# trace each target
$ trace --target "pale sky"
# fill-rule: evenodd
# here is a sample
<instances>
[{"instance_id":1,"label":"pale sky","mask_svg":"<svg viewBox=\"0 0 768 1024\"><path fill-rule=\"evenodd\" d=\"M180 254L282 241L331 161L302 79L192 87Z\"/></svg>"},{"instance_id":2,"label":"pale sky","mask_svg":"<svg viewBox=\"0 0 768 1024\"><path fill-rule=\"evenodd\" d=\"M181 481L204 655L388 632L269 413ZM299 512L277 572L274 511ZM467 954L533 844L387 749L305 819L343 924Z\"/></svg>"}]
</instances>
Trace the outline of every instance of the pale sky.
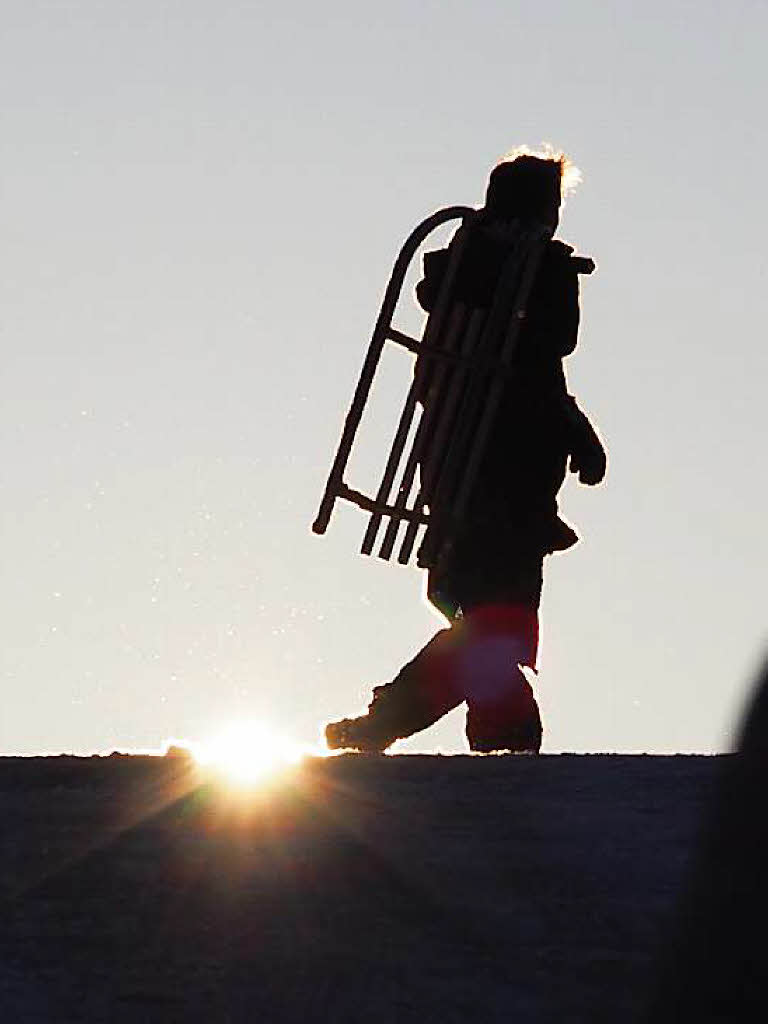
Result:
<instances>
[{"instance_id":1,"label":"pale sky","mask_svg":"<svg viewBox=\"0 0 768 1024\"><path fill-rule=\"evenodd\" d=\"M363 710L372 684L387 681L439 625L421 598L420 573L357 555L366 517L352 507L338 511L323 539L309 531L392 262L410 228L439 206L480 203L489 169L512 146L548 141L568 152L585 176L562 216L560 235L597 260L598 272L584 281L580 346L566 364L570 385L605 437L610 457L608 480L598 489L566 485L560 507L583 541L546 564L539 684L547 751L710 751L723 749L765 645L766 481L763 439L767 309L764 228L767 5L757 2L535 3L329 0L325 3L5 0L0 38L0 331L3 359L0 442L2 590L0 753L153 747L169 736L199 738L237 717L261 718L301 742L315 743L327 719ZM399 749L463 751L463 712L457 712ZM402 360L384 373L374 399L394 413L409 367ZM373 443L356 461L361 475L375 476Z\"/></svg>"}]
</instances>

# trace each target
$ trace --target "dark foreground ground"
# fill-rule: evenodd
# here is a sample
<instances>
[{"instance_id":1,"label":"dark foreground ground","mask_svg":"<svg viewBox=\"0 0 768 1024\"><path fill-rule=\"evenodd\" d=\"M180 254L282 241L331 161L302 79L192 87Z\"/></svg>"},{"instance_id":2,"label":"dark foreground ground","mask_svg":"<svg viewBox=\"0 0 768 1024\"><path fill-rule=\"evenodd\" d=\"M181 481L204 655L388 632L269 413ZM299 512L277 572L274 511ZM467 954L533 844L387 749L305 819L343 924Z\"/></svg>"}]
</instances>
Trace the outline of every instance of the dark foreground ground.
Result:
<instances>
[{"instance_id":1,"label":"dark foreground ground","mask_svg":"<svg viewBox=\"0 0 768 1024\"><path fill-rule=\"evenodd\" d=\"M139 757L0 759L0 892L3 910L0 937L0 1021L77 1021L454 1022L632 1022L643 1007L690 855L724 758L560 755L536 757L412 757L311 759L277 787L238 800L213 783L202 784L184 759Z\"/></svg>"}]
</instances>

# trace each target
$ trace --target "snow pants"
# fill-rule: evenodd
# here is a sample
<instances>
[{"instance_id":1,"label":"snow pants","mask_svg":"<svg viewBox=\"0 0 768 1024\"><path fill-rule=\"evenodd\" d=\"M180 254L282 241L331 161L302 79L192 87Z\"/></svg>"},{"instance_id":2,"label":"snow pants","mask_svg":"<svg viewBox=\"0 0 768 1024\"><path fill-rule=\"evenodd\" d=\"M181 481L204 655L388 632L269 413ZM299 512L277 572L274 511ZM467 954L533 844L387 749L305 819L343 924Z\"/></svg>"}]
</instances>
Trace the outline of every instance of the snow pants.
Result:
<instances>
[{"instance_id":1,"label":"snow pants","mask_svg":"<svg viewBox=\"0 0 768 1024\"><path fill-rule=\"evenodd\" d=\"M538 632L537 608L519 604L491 604L475 607L435 635L413 660L404 666L392 682L375 688L366 718L368 735L381 738L383 745L427 728L465 700L468 707L466 731L470 749L480 751L503 750L539 750L541 738L541 721L532 689L520 669L521 665L535 666Z\"/></svg>"}]
</instances>

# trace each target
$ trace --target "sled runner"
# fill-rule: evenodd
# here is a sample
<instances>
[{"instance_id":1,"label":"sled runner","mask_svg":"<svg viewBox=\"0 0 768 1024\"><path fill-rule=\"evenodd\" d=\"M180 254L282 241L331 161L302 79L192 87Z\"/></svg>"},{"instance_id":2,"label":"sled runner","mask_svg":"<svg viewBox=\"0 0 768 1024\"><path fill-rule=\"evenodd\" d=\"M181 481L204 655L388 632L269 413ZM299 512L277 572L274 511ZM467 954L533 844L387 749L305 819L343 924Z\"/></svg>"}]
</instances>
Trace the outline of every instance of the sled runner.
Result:
<instances>
[{"instance_id":1,"label":"sled runner","mask_svg":"<svg viewBox=\"0 0 768 1024\"><path fill-rule=\"evenodd\" d=\"M510 224L503 235L508 251L490 305L477 309L460 300L455 291L457 272L478 211L460 205L440 210L419 224L405 242L395 262L313 529L317 534L325 533L337 498L351 502L370 513L361 548L362 554L372 554L387 520L377 554L389 561L406 524L397 555L398 563L409 564L421 528L427 528L418 551L418 563L425 568L438 564L462 520L513 360L529 294L552 229L539 225ZM372 497L345 484L344 474L385 343L400 345L416 355L414 371L377 491ZM434 306L427 319L421 337L415 338L392 326L407 270L419 247L434 229L452 220L460 220Z\"/></svg>"}]
</instances>

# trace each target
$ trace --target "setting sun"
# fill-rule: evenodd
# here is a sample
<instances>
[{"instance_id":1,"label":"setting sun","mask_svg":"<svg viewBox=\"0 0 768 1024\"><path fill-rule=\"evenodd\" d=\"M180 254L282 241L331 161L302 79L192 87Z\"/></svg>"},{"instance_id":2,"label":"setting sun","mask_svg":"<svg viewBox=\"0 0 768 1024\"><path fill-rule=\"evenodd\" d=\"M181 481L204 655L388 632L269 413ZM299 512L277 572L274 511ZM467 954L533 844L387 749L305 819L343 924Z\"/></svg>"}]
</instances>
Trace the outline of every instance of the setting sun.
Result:
<instances>
[{"instance_id":1,"label":"setting sun","mask_svg":"<svg viewBox=\"0 0 768 1024\"><path fill-rule=\"evenodd\" d=\"M305 752L300 746L281 736L262 722L236 722L224 728L209 740L192 746L194 757L200 766L225 776L231 781L243 785L256 784L297 763Z\"/></svg>"}]
</instances>

